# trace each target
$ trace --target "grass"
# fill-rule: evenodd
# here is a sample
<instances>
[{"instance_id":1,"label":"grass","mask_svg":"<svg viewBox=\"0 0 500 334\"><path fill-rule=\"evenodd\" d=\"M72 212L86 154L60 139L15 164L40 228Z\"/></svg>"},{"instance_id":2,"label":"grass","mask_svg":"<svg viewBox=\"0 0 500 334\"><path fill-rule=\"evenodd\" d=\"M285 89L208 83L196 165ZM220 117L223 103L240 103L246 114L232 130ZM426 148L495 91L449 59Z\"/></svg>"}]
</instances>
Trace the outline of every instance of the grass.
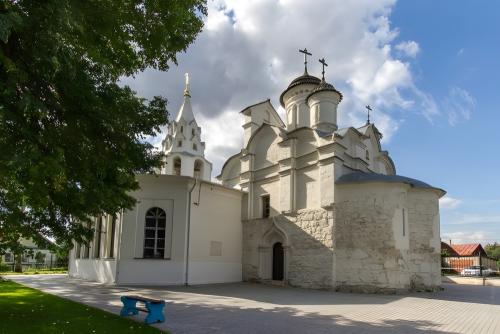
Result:
<instances>
[{"instance_id":1,"label":"grass","mask_svg":"<svg viewBox=\"0 0 500 334\"><path fill-rule=\"evenodd\" d=\"M153 327L88 306L52 295L6 280L2 280L0 276L0 334L35 333L55 333L59 334L72 333L111 333L115 334L132 333L164 333Z\"/></svg>"},{"instance_id":2,"label":"grass","mask_svg":"<svg viewBox=\"0 0 500 334\"><path fill-rule=\"evenodd\" d=\"M26 270L21 273L19 273L11 271L4 272L0 272L0 275L24 275L43 274L64 274L68 273L67 268L61 268L43 269L39 269L31 268Z\"/></svg>"}]
</instances>

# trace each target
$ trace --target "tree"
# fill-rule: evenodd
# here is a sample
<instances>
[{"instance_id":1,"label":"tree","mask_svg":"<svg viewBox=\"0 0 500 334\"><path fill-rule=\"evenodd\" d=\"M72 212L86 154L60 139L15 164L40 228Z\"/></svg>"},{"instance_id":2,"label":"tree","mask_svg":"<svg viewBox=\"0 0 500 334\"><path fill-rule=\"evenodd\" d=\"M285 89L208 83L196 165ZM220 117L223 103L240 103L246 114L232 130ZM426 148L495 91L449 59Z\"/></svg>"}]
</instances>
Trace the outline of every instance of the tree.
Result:
<instances>
[{"instance_id":1,"label":"tree","mask_svg":"<svg viewBox=\"0 0 500 334\"><path fill-rule=\"evenodd\" d=\"M497 260L497 264L500 268L500 243L499 245L496 241L495 243L489 244L486 245L485 248L487 255Z\"/></svg>"},{"instance_id":2,"label":"tree","mask_svg":"<svg viewBox=\"0 0 500 334\"><path fill-rule=\"evenodd\" d=\"M201 30L206 12L205 0L44 0L0 0L0 249L17 249L21 236L43 243L45 238L55 239L60 246L68 247L73 239L80 243L91 239L92 227L78 222L92 222L89 217L107 213L111 214L132 207L136 201L127 194L138 187L134 174L138 172L150 172L161 165L162 156L145 139L158 133L161 125L168 123L167 100L156 96L150 102L136 96L130 88L119 85L119 78L133 75L149 67L166 71L172 63L176 64L176 54L185 50Z\"/></svg>"}]
</instances>

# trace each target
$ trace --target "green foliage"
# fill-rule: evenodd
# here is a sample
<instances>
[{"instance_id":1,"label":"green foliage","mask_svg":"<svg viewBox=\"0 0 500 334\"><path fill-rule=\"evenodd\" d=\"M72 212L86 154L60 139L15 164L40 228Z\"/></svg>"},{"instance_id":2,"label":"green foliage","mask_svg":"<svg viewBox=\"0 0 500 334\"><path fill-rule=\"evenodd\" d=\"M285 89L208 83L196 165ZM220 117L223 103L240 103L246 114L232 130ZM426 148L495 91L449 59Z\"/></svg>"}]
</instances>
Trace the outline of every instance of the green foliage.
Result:
<instances>
[{"instance_id":1,"label":"green foliage","mask_svg":"<svg viewBox=\"0 0 500 334\"><path fill-rule=\"evenodd\" d=\"M10 281L0 281L0 310L1 328L0 333L53 333L57 334L64 333L165 333L155 328L125 318L88 306L38 291Z\"/></svg>"},{"instance_id":2,"label":"green foliage","mask_svg":"<svg viewBox=\"0 0 500 334\"><path fill-rule=\"evenodd\" d=\"M127 194L138 187L133 173L152 171L161 164L162 157L144 138L158 134L161 125L168 123L167 100L157 96L149 102L137 97L130 88L118 85L119 77L132 75L149 67L167 71L170 63L176 63L176 54L185 50L201 30L206 12L205 0L44 0L0 0L0 153L0 250L10 248L16 254L23 252L18 240L22 237L30 238L38 244L45 243L44 236L53 239L66 251L71 247L71 239L84 243L91 238L93 226L76 222L91 222L89 217L107 213L111 214L133 206L136 201Z\"/></svg>"},{"instance_id":3,"label":"green foliage","mask_svg":"<svg viewBox=\"0 0 500 334\"><path fill-rule=\"evenodd\" d=\"M497 266L500 267L500 244L496 243L486 245L485 248L487 255L497 260Z\"/></svg>"},{"instance_id":4,"label":"green foliage","mask_svg":"<svg viewBox=\"0 0 500 334\"><path fill-rule=\"evenodd\" d=\"M35 259L37 263L43 263L45 260L46 254L43 253L39 251L37 251L37 253L35 255Z\"/></svg>"}]
</instances>

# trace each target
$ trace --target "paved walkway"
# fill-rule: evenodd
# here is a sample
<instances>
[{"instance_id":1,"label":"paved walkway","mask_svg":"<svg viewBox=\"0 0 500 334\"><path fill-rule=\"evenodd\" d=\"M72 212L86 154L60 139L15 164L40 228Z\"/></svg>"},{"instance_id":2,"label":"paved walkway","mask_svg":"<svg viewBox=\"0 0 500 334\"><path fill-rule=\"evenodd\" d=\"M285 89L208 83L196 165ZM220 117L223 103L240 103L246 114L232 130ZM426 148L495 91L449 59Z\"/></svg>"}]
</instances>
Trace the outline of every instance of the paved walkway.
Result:
<instances>
[{"instance_id":1,"label":"paved walkway","mask_svg":"<svg viewBox=\"0 0 500 334\"><path fill-rule=\"evenodd\" d=\"M156 326L176 333L283 333L287 334L300 333L445 333L500 333L500 287L444 284L445 291L434 293L420 293L400 296L394 295L375 295L349 294L291 288L273 287L246 283L183 287L123 287L109 286L68 278L63 275L32 275L28 276L8 276L14 281L66 298L104 309L119 314L120 306L119 296L132 293L168 300L165 310L166 322Z\"/></svg>"}]
</instances>

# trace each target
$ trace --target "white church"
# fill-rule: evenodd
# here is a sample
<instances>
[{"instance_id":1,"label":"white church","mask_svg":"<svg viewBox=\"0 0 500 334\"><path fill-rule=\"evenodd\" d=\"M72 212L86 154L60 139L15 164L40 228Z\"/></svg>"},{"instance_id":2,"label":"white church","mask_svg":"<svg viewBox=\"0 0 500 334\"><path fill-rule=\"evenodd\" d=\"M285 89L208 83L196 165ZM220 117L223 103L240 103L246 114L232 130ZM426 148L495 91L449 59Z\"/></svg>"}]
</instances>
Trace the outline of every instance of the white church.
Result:
<instances>
[{"instance_id":1,"label":"white church","mask_svg":"<svg viewBox=\"0 0 500 334\"><path fill-rule=\"evenodd\" d=\"M382 135L371 121L345 128L337 128L337 112L343 95L323 76L319 78L308 74L306 57L304 73L293 80L282 93L279 100L286 113L286 119L282 120L269 99L244 108L241 113L244 138L240 152L228 158L214 183L211 178L213 165L204 157L205 143L201 141L201 127L196 121L190 102L191 97L188 79L184 92L184 101L175 120L170 123L162 147L166 157L163 169L156 175L136 175L141 188L131 194L137 199L136 208L113 215L95 218L95 236L89 247L76 244L71 253L69 276L111 284L128 285L171 285L221 283L247 281L321 289L370 292L390 292L416 290L433 290L441 285L439 199L445 191L414 179L397 175L395 166L387 151L382 150L380 142Z\"/></svg>"}]
</instances>

